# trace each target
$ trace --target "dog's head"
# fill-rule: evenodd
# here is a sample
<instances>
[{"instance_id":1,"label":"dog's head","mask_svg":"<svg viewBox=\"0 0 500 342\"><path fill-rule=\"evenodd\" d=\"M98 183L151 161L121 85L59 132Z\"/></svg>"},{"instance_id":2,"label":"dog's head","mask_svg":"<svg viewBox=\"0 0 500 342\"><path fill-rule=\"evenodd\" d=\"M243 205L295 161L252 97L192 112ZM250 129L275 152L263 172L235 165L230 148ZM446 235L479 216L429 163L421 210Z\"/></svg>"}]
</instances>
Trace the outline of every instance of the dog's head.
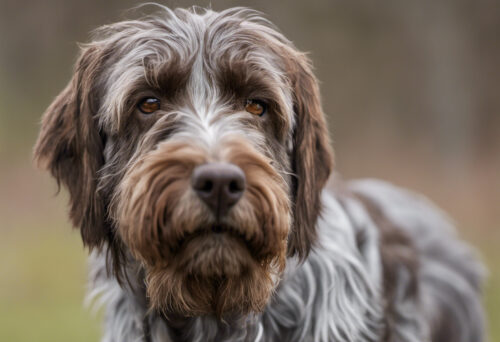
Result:
<instances>
[{"instance_id":1,"label":"dog's head","mask_svg":"<svg viewBox=\"0 0 500 342\"><path fill-rule=\"evenodd\" d=\"M187 315L260 312L268 301L288 257L305 258L315 240L315 224L321 208L320 192L330 173L332 158L327 131L320 103L318 86L307 58L254 11L234 9L218 13L163 9L159 14L139 20L122 22L104 27L96 33L98 38L83 47L72 80L45 113L35 152L35 159L70 191L70 218L81 231L84 243L91 248L106 248L112 252L117 273L127 254L145 270L147 293L153 308Z\"/></svg>"}]
</instances>

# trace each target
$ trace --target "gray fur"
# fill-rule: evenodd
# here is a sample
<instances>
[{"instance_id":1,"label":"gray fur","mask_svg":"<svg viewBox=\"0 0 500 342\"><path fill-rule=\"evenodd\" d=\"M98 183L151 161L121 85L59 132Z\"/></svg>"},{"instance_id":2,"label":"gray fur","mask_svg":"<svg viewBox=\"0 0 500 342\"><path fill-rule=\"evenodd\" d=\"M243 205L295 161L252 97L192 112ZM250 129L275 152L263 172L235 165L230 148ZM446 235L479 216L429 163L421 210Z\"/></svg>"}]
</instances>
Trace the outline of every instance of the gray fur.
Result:
<instances>
[{"instance_id":1,"label":"gray fur","mask_svg":"<svg viewBox=\"0 0 500 342\"><path fill-rule=\"evenodd\" d=\"M303 265L289 259L285 274L272 300L262 314L243 318L234 322L219 323L214 317L200 317L191 319L185 332L188 341L251 341L352 342L379 341L382 318L381 269L377 244L377 229L361 205L353 199L342 198L345 203L342 207L338 199L342 194L325 191L323 195L323 214L318 224L320 241ZM453 227L445 215L423 198L382 182L369 180L350 183L352 188L376 201L388 216L412 237L419 251L420 270L418 280L421 289L419 298L396 297L398 316L394 342L429 342L432 325L444 315L454 323L454 335L446 340L452 342L480 342L484 340L483 331L484 320L479 293L484 270L468 247L456 238ZM103 342L142 341L141 325L145 314L144 299L121 287L113 278L106 275L103 255L93 255L91 265L93 278L91 296L101 298L107 309ZM168 325L155 313L149 313L153 342L170 341ZM364 233L365 241L360 247L356 244L355 235ZM399 280L401 289L406 285L407 275L402 271Z\"/></svg>"}]
</instances>

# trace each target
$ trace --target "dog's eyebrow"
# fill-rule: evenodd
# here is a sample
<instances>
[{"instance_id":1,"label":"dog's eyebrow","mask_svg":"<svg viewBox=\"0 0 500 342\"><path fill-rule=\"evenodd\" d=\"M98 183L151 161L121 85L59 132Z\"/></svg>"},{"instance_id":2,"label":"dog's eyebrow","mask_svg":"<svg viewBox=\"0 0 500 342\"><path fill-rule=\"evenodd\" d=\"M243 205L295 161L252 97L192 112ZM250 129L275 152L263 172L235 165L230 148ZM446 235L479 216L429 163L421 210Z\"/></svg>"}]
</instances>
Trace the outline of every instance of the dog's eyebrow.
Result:
<instances>
[{"instance_id":1,"label":"dog's eyebrow","mask_svg":"<svg viewBox=\"0 0 500 342\"><path fill-rule=\"evenodd\" d=\"M226 61L225 63L221 63L219 69L215 72L213 76L222 96L227 99L231 99L238 102L237 105L241 105L248 99L257 99L262 100L268 104L270 112L277 123L275 127L279 136L286 134L290 128L290 114L286 112L293 109L287 107L288 103L286 96L286 89L287 85L280 80L274 79L272 74L263 69L259 70L239 61Z\"/></svg>"},{"instance_id":2,"label":"dog's eyebrow","mask_svg":"<svg viewBox=\"0 0 500 342\"><path fill-rule=\"evenodd\" d=\"M167 61L151 63L145 67L145 81L148 86L160 92L163 96L172 97L181 90L185 88L189 80L193 63L193 58L186 61L182 61L175 58L174 59Z\"/></svg>"}]
</instances>

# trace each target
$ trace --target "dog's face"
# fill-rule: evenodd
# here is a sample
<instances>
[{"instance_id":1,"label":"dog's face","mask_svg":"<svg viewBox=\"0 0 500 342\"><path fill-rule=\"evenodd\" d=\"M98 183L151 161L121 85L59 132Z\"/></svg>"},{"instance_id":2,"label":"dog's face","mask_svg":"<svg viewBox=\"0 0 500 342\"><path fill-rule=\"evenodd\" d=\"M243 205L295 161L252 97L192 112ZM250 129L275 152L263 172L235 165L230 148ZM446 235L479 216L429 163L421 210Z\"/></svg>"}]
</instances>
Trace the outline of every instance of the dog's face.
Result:
<instances>
[{"instance_id":1,"label":"dog's face","mask_svg":"<svg viewBox=\"0 0 500 342\"><path fill-rule=\"evenodd\" d=\"M210 11L199 14L189 11L164 9L160 14L142 20L122 22L102 28L98 39L83 47L72 81L45 113L35 152L36 159L67 187L70 193L70 217L81 232L84 243L91 247L109 249L117 272L129 262L139 262L144 270L147 294L152 308L188 316L210 314L243 314L262 310L268 301L289 256L305 257L315 239L315 223L320 210L319 194L330 172L332 157L315 79L306 58L287 40L251 11L238 9L218 13Z\"/></svg>"}]
</instances>

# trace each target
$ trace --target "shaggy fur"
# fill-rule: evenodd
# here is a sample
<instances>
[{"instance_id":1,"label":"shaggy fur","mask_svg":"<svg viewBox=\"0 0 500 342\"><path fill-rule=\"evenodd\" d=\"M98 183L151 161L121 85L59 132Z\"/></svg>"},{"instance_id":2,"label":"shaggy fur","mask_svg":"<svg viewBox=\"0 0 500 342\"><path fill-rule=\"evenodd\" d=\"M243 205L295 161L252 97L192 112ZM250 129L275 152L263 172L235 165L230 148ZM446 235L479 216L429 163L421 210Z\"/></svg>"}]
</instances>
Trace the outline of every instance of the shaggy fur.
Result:
<instances>
[{"instance_id":1,"label":"shaggy fur","mask_svg":"<svg viewBox=\"0 0 500 342\"><path fill-rule=\"evenodd\" d=\"M45 113L35 152L35 160L70 191L70 216L91 251L91 295L107 307L103 341L300 341L481 342L483 338L483 316L479 297L483 269L467 246L456 238L447 218L423 199L384 183L373 181L347 183L332 180L327 187L333 159L316 81L307 58L257 12L240 8L223 11L170 9L162 7L157 14L137 20L116 23L97 30L93 41L83 46L72 80ZM247 185L241 198L223 217L216 216L194 191L191 180L195 167L213 162L233 164L244 172ZM158 98L161 107L149 115L137 109L143 98ZM245 102L255 99L267 105L267 110L261 117L245 111Z\"/></svg>"}]
</instances>

